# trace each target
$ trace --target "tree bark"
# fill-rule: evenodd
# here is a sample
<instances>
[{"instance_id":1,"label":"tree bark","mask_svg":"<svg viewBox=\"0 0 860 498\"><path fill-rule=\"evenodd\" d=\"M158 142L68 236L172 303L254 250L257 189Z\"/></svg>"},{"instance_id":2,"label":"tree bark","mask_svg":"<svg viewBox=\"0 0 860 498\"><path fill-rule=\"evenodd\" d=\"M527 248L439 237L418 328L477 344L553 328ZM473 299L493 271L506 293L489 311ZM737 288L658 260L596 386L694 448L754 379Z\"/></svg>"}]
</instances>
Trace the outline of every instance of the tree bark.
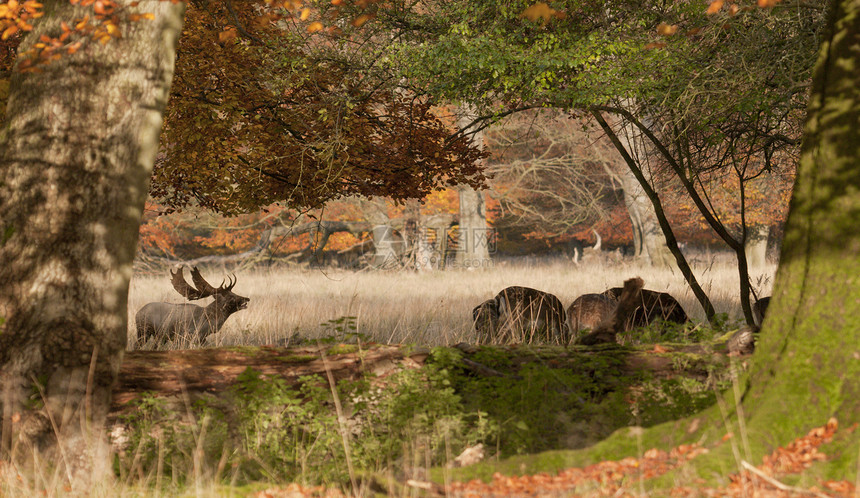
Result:
<instances>
[{"instance_id":1,"label":"tree bark","mask_svg":"<svg viewBox=\"0 0 860 498\"><path fill-rule=\"evenodd\" d=\"M144 0L139 10L155 14L155 20L120 24L123 37L104 44L93 41L34 72L13 72L6 117L0 140L0 234L0 313L6 320L0 333L0 371L2 386L2 458L25 455L31 447L42 453L39 465L54 463L74 486L83 486L112 472L102 442L104 418L110 405L111 390L126 346L127 294L140 220L158 145L162 116L173 74L176 41L182 26L183 5ZM45 15L19 46L21 55L39 41L39 36L61 34L60 23L83 18L91 9L72 5L66 0L46 1ZM24 403L36 379L45 409L26 409Z\"/></svg>"},{"instance_id":2,"label":"tree bark","mask_svg":"<svg viewBox=\"0 0 860 498\"><path fill-rule=\"evenodd\" d=\"M788 218L774 294L754 358L754 367L743 400L749 434L759 439L765 448L786 442L806 430L836 417L841 428L860 422L860 365L858 349L860 338L860 235L856 227L860 212L860 108L860 53L860 0L835 0L830 4L827 34L823 40L814 74L798 172Z\"/></svg>"}]
</instances>

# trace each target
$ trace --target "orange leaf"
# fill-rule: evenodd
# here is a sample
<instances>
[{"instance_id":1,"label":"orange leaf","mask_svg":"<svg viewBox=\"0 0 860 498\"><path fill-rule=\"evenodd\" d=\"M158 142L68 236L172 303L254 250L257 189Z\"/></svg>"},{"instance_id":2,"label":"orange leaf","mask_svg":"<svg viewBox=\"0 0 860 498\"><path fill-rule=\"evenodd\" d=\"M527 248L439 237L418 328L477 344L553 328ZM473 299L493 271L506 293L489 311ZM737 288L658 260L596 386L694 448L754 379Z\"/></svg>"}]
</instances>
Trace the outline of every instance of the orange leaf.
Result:
<instances>
[{"instance_id":1,"label":"orange leaf","mask_svg":"<svg viewBox=\"0 0 860 498\"><path fill-rule=\"evenodd\" d=\"M678 25L669 25L665 23L660 23L657 27L657 33L662 36L670 36L676 33L678 29Z\"/></svg>"},{"instance_id":2,"label":"orange leaf","mask_svg":"<svg viewBox=\"0 0 860 498\"><path fill-rule=\"evenodd\" d=\"M237 38L237 31L233 27L229 27L218 34L219 43L225 43L236 38Z\"/></svg>"},{"instance_id":3,"label":"orange leaf","mask_svg":"<svg viewBox=\"0 0 860 498\"><path fill-rule=\"evenodd\" d=\"M331 0L331 4L335 6L338 6L342 4L343 2L343 0Z\"/></svg>"},{"instance_id":4,"label":"orange leaf","mask_svg":"<svg viewBox=\"0 0 860 498\"><path fill-rule=\"evenodd\" d=\"M652 49L662 48L666 47L666 44L661 42L653 42L655 43L650 43L645 45L644 48L649 50Z\"/></svg>"},{"instance_id":5,"label":"orange leaf","mask_svg":"<svg viewBox=\"0 0 860 498\"><path fill-rule=\"evenodd\" d=\"M303 21L308 19L311 13L311 10L308 8L304 8L306 9L303 9L300 15L300 19Z\"/></svg>"},{"instance_id":6,"label":"orange leaf","mask_svg":"<svg viewBox=\"0 0 860 498\"><path fill-rule=\"evenodd\" d=\"M761 8L765 8L774 7L778 2L779 4L780 0L758 0L758 6Z\"/></svg>"},{"instance_id":7,"label":"orange leaf","mask_svg":"<svg viewBox=\"0 0 860 498\"><path fill-rule=\"evenodd\" d=\"M715 14L721 10L724 4L724 0L713 0L715 1L711 2L706 12L709 15Z\"/></svg>"},{"instance_id":8,"label":"orange leaf","mask_svg":"<svg viewBox=\"0 0 860 498\"><path fill-rule=\"evenodd\" d=\"M731 4L729 8L729 13L731 16L735 16L738 12L740 9L737 4Z\"/></svg>"},{"instance_id":9,"label":"orange leaf","mask_svg":"<svg viewBox=\"0 0 860 498\"><path fill-rule=\"evenodd\" d=\"M46 43L50 43L52 39L46 35L45 34L41 34L43 35L40 35L39 40Z\"/></svg>"},{"instance_id":10,"label":"orange leaf","mask_svg":"<svg viewBox=\"0 0 860 498\"><path fill-rule=\"evenodd\" d=\"M309 33L313 33L319 31L323 29L323 26L321 22L316 21L307 26L307 30Z\"/></svg>"},{"instance_id":11,"label":"orange leaf","mask_svg":"<svg viewBox=\"0 0 860 498\"><path fill-rule=\"evenodd\" d=\"M351 21L351 24L355 27L360 27L364 24L369 20L371 19L371 16L367 14L361 14L361 15Z\"/></svg>"},{"instance_id":12,"label":"orange leaf","mask_svg":"<svg viewBox=\"0 0 860 498\"><path fill-rule=\"evenodd\" d=\"M9 26L0 36L0 39L5 40L7 39L18 31L18 27L14 25L11 25L13 26Z\"/></svg>"},{"instance_id":13,"label":"orange leaf","mask_svg":"<svg viewBox=\"0 0 860 498\"><path fill-rule=\"evenodd\" d=\"M539 2L530 6L521 12L520 17L524 17L532 21L540 19L544 22L547 22L550 18L554 17L557 11L553 9L543 2Z\"/></svg>"},{"instance_id":14,"label":"orange leaf","mask_svg":"<svg viewBox=\"0 0 860 498\"><path fill-rule=\"evenodd\" d=\"M145 19L152 20L156 19L153 13L144 13L140 15Z\"/></svg>"}]
</instances>

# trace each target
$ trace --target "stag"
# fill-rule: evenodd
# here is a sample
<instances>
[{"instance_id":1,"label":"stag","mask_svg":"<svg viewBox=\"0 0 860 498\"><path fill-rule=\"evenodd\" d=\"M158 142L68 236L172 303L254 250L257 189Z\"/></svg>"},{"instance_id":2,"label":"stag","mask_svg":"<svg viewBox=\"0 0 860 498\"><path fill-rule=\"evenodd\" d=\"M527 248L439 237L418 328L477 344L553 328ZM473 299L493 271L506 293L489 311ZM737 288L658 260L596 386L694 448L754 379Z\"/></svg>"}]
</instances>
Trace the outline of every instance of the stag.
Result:
<instances>
[{"instance_id":1,"label":"stag","mask_svg":"<svg viewBox=\"0 0 860 498\"><path fill-rule=\"evenodd\" d=\"M533 343L548 343L567 344L569 340L569 333L566 322L564 307L557 297L549 293L526 287L512 286L504 289L492 299L484 302L473 310L473 317L479 343Z\"/></svg>"},{"instance_id":2,"label":"stag","mask_svg":"<svg viewBox=\"0 0 860 498\"><path fill-rule=\"evenodd\" d=\"M173 288L188 300L197 300L212 296L215 300L206 307L188 303L179 304L156 302L147 304L138 311L135 317L138 343L142 344L154 336L160 344L182 337L192 344L201 344L207 336L218 332L230 315L247 307L249 298L233 294L232 289L236 283L235 277L229 278L228 283L223 282L218 288L213 287L203 277L195 266L191 271L193 287L186 282L182 268L170 272Z\"/></svg>"}]
</instances>

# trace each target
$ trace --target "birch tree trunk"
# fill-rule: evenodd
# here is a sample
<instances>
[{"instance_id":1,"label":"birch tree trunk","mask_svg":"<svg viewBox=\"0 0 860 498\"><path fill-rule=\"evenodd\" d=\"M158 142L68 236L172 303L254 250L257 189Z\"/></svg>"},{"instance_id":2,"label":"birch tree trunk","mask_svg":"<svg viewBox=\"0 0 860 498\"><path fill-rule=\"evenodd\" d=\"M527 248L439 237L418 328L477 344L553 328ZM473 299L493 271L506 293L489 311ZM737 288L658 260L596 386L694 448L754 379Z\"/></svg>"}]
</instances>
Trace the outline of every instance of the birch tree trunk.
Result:
<instances>
[{"instance_id":1,"label":"birch tree trunk","mask_svg":"<svg viewBox=\"0 0 860 498\"><path fill-rule=\"evenodd\" d=\"M466 185L458 186L459 201L459 235L457 251L457 268L488 268L492 263L489 253L491 234L486 222L486 204L483 194ZM475 113L472 109L461 109L462 114L457 123L462 130L475 119ZM472 137L472 142L479 147L483 147L483 132L477 132Z\"/></svg>"},{"instance_id":2,"label":"birch tree trunk","mask_svg":"<svg viewBox=\"0 0 860 498\"><path fill-rule=\"evenodd\" d=\"M121 24L122 38L105 43L91 42L32 73L15 72L11 80L6 118L0 137L0 291L0 316L6 317L0 333L0 379L2 383L2 458L26 455L31 447L41 452L37 465L55 464L80 492L112 472L104 448L103 420L110 405L110 395L127 343L127 295L141 216L159 140L162 118L173 74L176 41L182 26L183 5L146 0L140 3L139 11L155 13L155 20ZM18 53L25 53L43 34L59 35L61 22L82 18L92 10L71 5L67 0L45 1L45 13L22 43ZM35 378L45 409L28 409L22 404L33 388Z\"/></svg>"}]
</instances>

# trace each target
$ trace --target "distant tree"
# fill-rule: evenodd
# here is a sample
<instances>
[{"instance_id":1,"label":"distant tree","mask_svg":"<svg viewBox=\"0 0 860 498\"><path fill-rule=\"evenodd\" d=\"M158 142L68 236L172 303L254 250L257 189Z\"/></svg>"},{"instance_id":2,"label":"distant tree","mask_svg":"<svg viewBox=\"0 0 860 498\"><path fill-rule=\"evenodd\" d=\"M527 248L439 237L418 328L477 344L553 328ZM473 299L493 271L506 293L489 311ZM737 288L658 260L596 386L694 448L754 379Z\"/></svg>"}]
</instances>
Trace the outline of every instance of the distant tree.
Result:
<instances>
[{"instance_id":1,"label":"distant tree","mask_svg":"<svg viewBox=\"0 0 860 498\"><path fill-rule=\"evenodd\" d=\"M606 216L610 205L618 201L616 191L620 186L613 181L613 174L605 153L609 151L614 152L610 143L589 136L581 130L582 122L555 110L520 112L488 130L484 138L491 155L485 171L491 176L491 195L499 201L501 212L516 219L518 223L543 233L546 238L559 237L581 224L593 224Z\"/></svg>"}]
</instances>

